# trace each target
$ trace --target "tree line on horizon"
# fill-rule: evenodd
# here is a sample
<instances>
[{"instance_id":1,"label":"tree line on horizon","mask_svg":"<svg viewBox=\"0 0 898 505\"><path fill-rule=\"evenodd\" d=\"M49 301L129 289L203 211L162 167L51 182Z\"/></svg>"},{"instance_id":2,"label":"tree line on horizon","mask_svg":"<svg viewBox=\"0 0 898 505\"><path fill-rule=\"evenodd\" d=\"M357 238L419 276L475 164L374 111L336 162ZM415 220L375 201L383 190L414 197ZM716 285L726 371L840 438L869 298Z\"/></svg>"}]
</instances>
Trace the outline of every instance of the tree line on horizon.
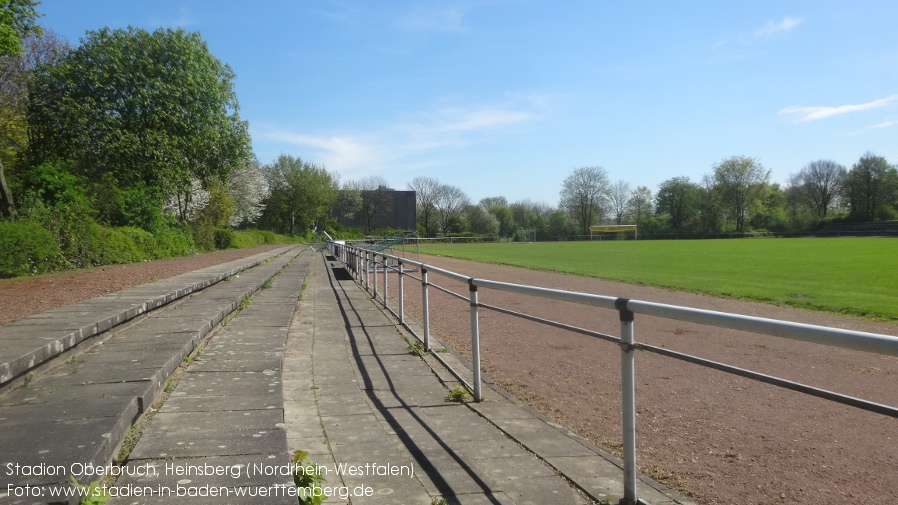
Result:
<instances>
[{"instance_id":1,"label":"tree line on horizon","mask_svg":"<svg viewBox=\"0 0 898 505\"><path fill-rule=\"evenodd\" d=\"M35 0L10 0L0 6L0 258L30 272L170 256L246 244L246 236L234 231L252 229L308 238L322 230L347 239L374 232L378 214L390 212L389 184L380 175L345 181L325 167L286 153L263 165L252 152L248 123L240 117L232 69L212 55L200 35L180 29L103 28L87 32L77 48L39 25ZM417 195L417 232L423 237L462 234L545 240L586 235L592 223L637 223L641 233L700 233L801 230L833 218L866 220L898 218L898 174L885 159L868 153L849 169L827 160L814 161L794 175L785 187L769 181L770 172L755 159L738 155L718 162L700 182L677 176L662 183L655 194L647 187L609 179L607 171L599 166L577 168L565 179L557 206L526 200L510 203L500 195L473 203L462 189L423 175L406 183ZM360 229L343 229L338 218L348 216L363 224ZM252 240L282 240L263 233Z\"/></svg>"},{"instance_id":2,"label":"tree line on horizon","mask_svg":"<svg viewBox=\"0 0 898 505\"><path fill-rule=\"evenodd\" d=\"M854 221L898 220L898 170L884 158L867 152L849 169L831 160L812 161L791 176L786 186L770 182L770 172L755 157L735 156L721 160L699 182L680 176L663 181L656 192L645 186L634 187L624 179L612 182L604 167L591 166L574 169L563 182L557 207L526 200L510 203L502 196L484 198L474 205L458 188L443 185L433 178L417 177L407 187L418 192L418 224L420 235L429 237L454 234L488 235L526 240L561 240L581 238L590 234L590 226L600 224L636 224L641 236L651 235L708 236L727 233L811 231L833 220ZM443 195L450 189L456 194L451 199Z\"/></svg>"}]
</instances>

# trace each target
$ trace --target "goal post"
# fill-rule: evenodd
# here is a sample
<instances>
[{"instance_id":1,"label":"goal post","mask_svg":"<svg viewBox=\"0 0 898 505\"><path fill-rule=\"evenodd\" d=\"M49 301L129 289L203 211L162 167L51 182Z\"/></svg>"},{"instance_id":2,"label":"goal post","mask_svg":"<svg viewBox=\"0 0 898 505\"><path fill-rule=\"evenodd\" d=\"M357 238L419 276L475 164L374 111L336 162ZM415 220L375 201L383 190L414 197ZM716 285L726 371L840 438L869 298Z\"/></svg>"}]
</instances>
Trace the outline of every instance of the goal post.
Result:
<instances>
[{"instance_id":1,"label":"goal post","mask_svg":"<svg viewBox=\"0 0 898 505\"><path fill-rule=\"evenodd\" d=\"M589 227L590 231L590 240L592 237L593 233L625 233L632 232L634 240L637 240L637 225L593 225Z\"/></svg>"}]
</instances>

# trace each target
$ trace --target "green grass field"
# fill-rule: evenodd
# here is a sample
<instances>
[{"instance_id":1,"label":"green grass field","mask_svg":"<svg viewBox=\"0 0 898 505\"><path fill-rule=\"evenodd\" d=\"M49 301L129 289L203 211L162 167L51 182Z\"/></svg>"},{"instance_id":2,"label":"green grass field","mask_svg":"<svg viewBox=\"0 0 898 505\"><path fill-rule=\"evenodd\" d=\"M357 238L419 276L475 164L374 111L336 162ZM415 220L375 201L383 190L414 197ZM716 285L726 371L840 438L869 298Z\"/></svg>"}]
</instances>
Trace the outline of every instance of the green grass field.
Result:
<instances>
[{"instance_id":1,"label":"green grass field","mask_svg":"<svg viewBox=\"0 0 898 505\"><path fill-rule=\"evenodd\" d=\"M879 319L898 320L898 240L883 238L837 238L829 239L800 238L796 239L752 239L665 241L619 241L474 244L433 244L421 246L420 252L540 270L555 271L638 284L666 287L721 296L728 296Z\"/></svg>"}]
</instances>

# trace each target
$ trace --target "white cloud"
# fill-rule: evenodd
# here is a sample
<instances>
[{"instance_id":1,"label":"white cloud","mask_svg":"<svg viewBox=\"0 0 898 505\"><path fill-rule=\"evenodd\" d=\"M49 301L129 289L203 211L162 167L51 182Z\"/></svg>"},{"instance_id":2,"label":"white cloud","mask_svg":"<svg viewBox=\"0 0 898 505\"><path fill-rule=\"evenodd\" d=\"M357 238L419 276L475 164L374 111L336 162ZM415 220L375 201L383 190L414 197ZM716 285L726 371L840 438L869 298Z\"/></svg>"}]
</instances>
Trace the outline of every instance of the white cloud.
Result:
<instances>
[{"instance_id":1,"label":"white cloud","mask_svg":"<svg viewBox=\"0 0 898 505\"><path fill-rule=\"evenodd\" d=\"M760 29L756 30L754 34L755 38L764 38L774 36L780 33L788 32L789 31L803 23L803 20L789 17L785 17L781 22L768 21L766 25Z\"/></svg>"},{"instance_id":2,"label":"white cloud","mask_svg":"<svg viewBox=\"0 0 898 505\"><path fill-rule=\"evenodd\" d=\"M154 30L160 26L168 26L185 28L198 25L197 22L186 7L181 7L176 17L161 18L157 17L152 17L147 24L148 29Z\"/></svg>"},{"instance_id":3,"label":"white cloud","mask_svg":"<svg viewBox=\"0 0 898 505\"><path fill-rule=\"evenodd\" d=\"M524 111L485 108L472 110L456 109L445 109L439 112L440 119L433 126L435 130L445 132L476 132L510 126L529 120L533 117L532 113Z\"/></svg>"},{"instance_id":4,"label":"white cloud","mask_svg":"<svg viewBox=\"0 0 898 505\"><path fill-rule=\"evenodd\" d=\"M300 153L304 159L323 164L327 169L339 173L343 179L353 179L370 175L396 171L398 166L408 171L438 165L445 148L460 148L483 141L486 133L501 133L507 129L538 119L546 101L538 95L509 96L510 103L499 105L444 107L414 114L414 119L386 126L375 131L346 135L312 135L296 132L284 127L270 127L265 131L254 133L254 137L301 148Z\"/></svg>"},{"instance_id":5,"label":"white cloud","mask_svg":"<svg viewBox=\"0 0 898 505\"><path fill-rule=\"evenodd\" d=\"M768 21L767 24L751 33L736 34L729 38L719 39L709 47L709 56L706 63L715 64L728 64L765 55L763 48L766 40L790 31L803 23L803 19L785 17L781 22Z\"/></svg>"},{"instance_id":6,"label":"white cloud","mask_svg":"<svg viewBox=\"0 0 898 505\"><path fill-rule=\"evenodd\" d=\"M799 122L814 121L849 113L869 110L887 106L894 102L898 97L898 93L888 97L866 103L836 106L825 106L803 107L793 106L784 108L778 111L777 115L788 117L794 122Z\"/></svg>"},{"instance_id":7,"label":"white cloud","mask_svg":"<svg viewBox=\"0 0 898 505\"><path fill-rule=\"evenodd\" d=\"M433 9L423 7L419 7L408 13L399 19L399 26L410 30L428 32L447 32L451 33L464 31L463 18L463 14L459 9L448 7Z\"/></svg>"},{"instance_id":8,"label":"white cloud","mask_svg":"<svg viewBox=\"0 0 898 505\"><path fill-rule=\"evenodd\" d=\"M319 136L299 134L284 130L275 129L262 134L262 138L278 141L287 144L306 148L312 154L303 156L313 162L322 164L330 171L343 172L365 164L377 157L376 149L360 138L355 138L348 136Z\"/></svg>"},{"instance_id":9,"label":"white cloud","mask_svg":"<svg viewBox=\"0 0 898 505\"><path fill-rule=\"evenodd\" d=\"M872 126L874 127L872 128L888 128L893 126L898 125L898 121L885 121Z\"/></svg>"}]
</instances>

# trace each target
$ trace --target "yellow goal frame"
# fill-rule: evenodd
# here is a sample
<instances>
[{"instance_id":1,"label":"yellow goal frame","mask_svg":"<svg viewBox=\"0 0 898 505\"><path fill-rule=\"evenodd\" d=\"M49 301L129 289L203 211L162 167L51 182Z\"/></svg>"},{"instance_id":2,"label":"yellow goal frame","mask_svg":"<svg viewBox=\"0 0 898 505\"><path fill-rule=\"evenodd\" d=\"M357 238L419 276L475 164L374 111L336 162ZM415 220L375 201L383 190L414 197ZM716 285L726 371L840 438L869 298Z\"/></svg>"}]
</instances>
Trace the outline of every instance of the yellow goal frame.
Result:
<instances>
[{"instance_id":1,"label":"yellow goal frame","mask_svg":"<svg viewBox=\"0 0 898 505\"><path fill-rule=\"evenodd\" d=\"M599 233L624 233L632 231L634 235L634 240L637 240L637 225L592 225L589 227L590 231L590 239L592 239L592 235L594 232Z\"/></svg>"}]
</instances>

